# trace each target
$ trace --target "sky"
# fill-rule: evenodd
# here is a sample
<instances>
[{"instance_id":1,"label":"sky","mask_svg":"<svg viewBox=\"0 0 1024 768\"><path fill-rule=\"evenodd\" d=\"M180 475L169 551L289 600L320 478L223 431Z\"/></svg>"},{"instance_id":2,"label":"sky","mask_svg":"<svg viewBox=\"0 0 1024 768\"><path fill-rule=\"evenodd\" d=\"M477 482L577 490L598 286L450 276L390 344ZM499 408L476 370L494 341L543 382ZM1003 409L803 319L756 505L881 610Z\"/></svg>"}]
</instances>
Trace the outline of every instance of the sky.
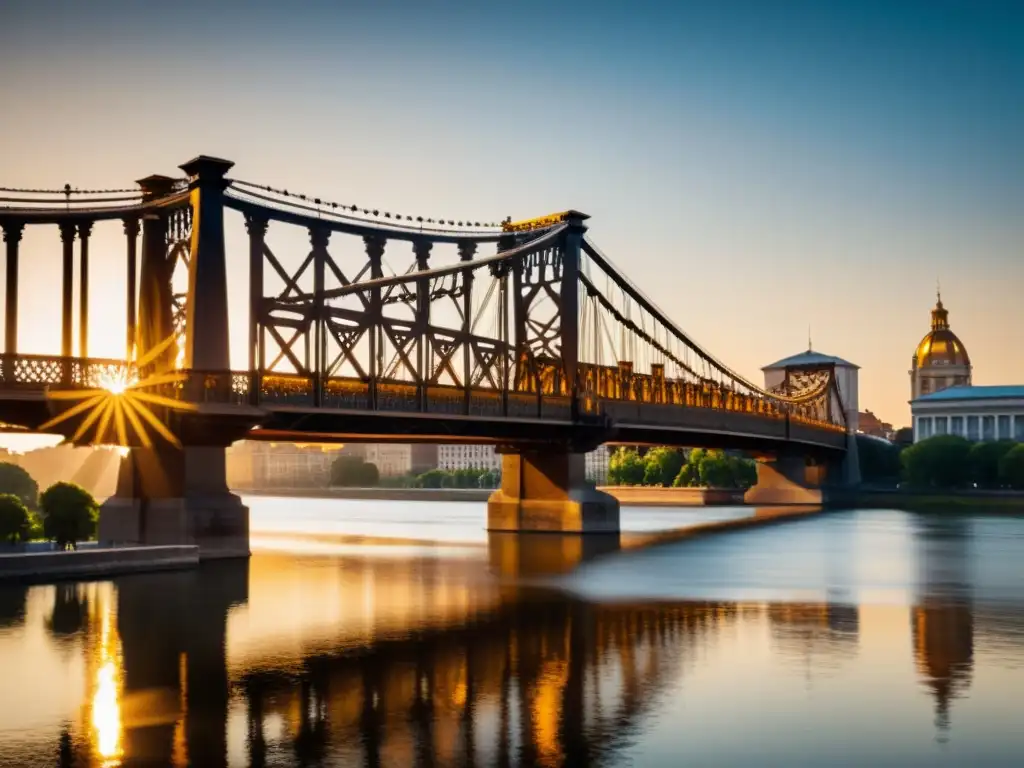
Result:
<instances>
[{"instance_id":1,"label":"sky","mask_svg":"<svg viewBox=\"0 0 1024 768\"><path fill-rule=\"evenodd\" d=\"M527 218L573 207L590 214L590 237L686 332L731 367L759 382L761 366L807 348L809 327L815 349L860 365L860 406L899 426L909 422L909 359L928 327L938 279L953 328L972 356L976 384L1024 384L1024 3L995 0L617 3L306 2L289 3L5 0L0 12L0 187L126 187L150 173L178 174L177 165L201 153L231 159L235 177L383 209L484 220ZM52 226L25 234L18 347L25 352L58 352L60 239ZM121 357L124 337L123 239L110 227L92 239L90 355ZM232 362L245 368L245 286L232 281ZM228 231L229 270L246 260L244 231Z\"/></svg>"}]
</instances>

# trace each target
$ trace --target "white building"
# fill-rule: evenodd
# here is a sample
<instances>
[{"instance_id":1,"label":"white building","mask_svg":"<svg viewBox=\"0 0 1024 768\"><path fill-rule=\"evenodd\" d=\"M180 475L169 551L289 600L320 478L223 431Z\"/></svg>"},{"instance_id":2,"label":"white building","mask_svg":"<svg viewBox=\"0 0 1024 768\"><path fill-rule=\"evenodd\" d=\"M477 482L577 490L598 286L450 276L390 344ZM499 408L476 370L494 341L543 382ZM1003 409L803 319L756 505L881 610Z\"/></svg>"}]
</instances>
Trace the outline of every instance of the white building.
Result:
<instances>
[{"instance_id":1,"label":"white building","mask_svg":"<svg viewBox=\"0 0 1024 768\"><path fill-rule=\"evenodd\" d=\"M470 469L501 470L501 455L496 453L493 445L457 444L440 444L438 448L437 465L439 469L447 470Z\"/></svg>"},{"instance_id":2,"label":"white building","mask_svg":"<svg viewBox=\"0 0 1024 768\"><path fill-rule=\"evenodd\" d=\"M963 386L949 387L937 392L921 396L911 401L915 442L937 435L950 434L964 437L972 441L989 441L1008 439L1024 442L1024 386Z\"/></svg>"},{"instance_id":3,"label":"white building","mask_svg":"<svg viewBox=\"0 0 1024 768\"><path fill-rule=\"evenodd\" d=\"M939 296L931 315L931 330L919 343L913 356L910 374L912 423L915 443L936 435L953 434L975 442L1006 439L1024 441L1024 386L972 386L972 366L966 348L950 328L948 314Z\"/></svg>"},{"instance_id":4,"label":"white building","mask_svg":"<svg viewBox=\"0 0 1024 768\"><path fill-rule=\"evenodd\" d=\"M858 390L859 366L837 357L812 351L809 344L808 351L785 358L762 368L766 390L774 390L794 381L801 375L826 370L833 370L838 390L838 399L833 395L832 412L844 411L848 431L854 433L858 430L859 414L859 397Z\"/></svg>"},{"instance_id":5,"label":"white building","mask_svg":"<svg viewBox=\"0 0 1024 768\"><path fill-rule=\"evenodd\" d=\"M501 471L501 455L497 453L492 445L478 445L452 444L438 446L438 468L448 470L466 469L468 468ZM607 446L602 445L585 456L586 477L599 484L607 482L609 452Z\"/></svg>"}]
</instances>

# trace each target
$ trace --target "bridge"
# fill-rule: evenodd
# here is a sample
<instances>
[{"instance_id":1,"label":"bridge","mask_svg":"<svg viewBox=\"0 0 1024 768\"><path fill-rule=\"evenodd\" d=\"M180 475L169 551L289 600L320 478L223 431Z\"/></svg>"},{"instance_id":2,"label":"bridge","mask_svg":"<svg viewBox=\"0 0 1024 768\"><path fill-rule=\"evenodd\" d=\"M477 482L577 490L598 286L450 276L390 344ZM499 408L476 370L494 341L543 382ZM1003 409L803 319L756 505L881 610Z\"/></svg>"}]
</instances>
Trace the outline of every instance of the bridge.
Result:
<instances>
[{"instance_id":1,"label":"bridge","mask_svg":"<svg viewBox=\"0 0 1024 768\"><path fill-rule=\"evenodd\" d=\"M224 448L236 440L477 442L495 444L503 454L503 484L488 504L492 530L618 531L618 502L584 483L583 453L606 442L748 449L763 458L764 488L806 483L842 466L850 439L833 370L800 370L770 392L743 377L697 344L616 267L587 234L587 215L573 210L530 220L487 222L415 216L321 199L231 177L232 162L202 155L181 166L184 178L153 175L138 181L136 190L4 190L0 202L6 261L4 352L0 358L0 419L8 428L60 434L76 444L115 443L126 447L116 496L102 508L100 539L116 543L200 542L205 557L248 554L248 512L225 486ZM19 247L25 230L38 227L58 232L61 252L60 355L27 354L18 349ZM89 357L90 241L100 227L121 227L124 233L126 338L123 359ZM245 370L230 369L228 286L248 274L248 364ZM244 229L247 253L228 249Z\"/></svg>"}]
</instances>

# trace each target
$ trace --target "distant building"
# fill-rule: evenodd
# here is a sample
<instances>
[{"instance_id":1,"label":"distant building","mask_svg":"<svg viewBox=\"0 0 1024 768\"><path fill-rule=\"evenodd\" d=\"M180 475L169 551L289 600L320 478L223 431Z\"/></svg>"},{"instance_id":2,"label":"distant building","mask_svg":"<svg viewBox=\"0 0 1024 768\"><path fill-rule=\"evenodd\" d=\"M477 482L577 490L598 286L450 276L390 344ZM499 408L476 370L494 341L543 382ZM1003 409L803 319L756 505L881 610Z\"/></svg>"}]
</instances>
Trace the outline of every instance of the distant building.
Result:
<instances>
[{"instance_id":1,"label":"distant building","mask_svg":"<svg viewBox=\"0 0 1024 768\"><path fill-rule=\"evenodd\" d=\"M438 450L437 468L447 470L471 469L492 470L501 470L501 455L497 454L493 445L457 444L444 444L437 446Z\"/></svg>"},{"instance_id":2,"label":"distant building","mask_svg":"<svg viewBox=\"0 0 1024 768\"><path fill-rule=\"evenodd\" d=\"M813 351L809 343L807 351L780 360L762 368L766 390L777 390L790 386L802 376L824 370L834 371L838 392L838 398L833 398L832 407L835 412L844 411L847 429L852 432L857 432L859 423L858 398L858 378L859 366L840 358Z\"/></svg>"},{"instance_id":3,"label":"distant building","mask_svg":"<svg viewBox=\"0 0 1024 768\"><path fill-rule=\"evenodd\" d=\"M973 368L966 348L949 327L948 313L938 295L935 307L931 312L931 330L919 343L914 354L910 373L913 440L917 442L936 435L952 434L973 441L991 441L1005 439L1024 441L1024 385L994 386L972 386Z\"/></svg>"},{"instance_id":4,"label":"distant building","mask_svg":"<svg viewBox=\"0 0 1024 768\"><path fill-rule=\"evenodd\" d=\"M226 455L227 480L230 487L246 490L262 490L296 488L325 488L329 485L330 467L342 446L307 445L247 441L243 441L230 447Z\"/></svg>"},{"instance_id":5,"label":"distant building","mask_svg":"<svg viewBox=\"0 0 1024 768\"><path fill-rule=\"evenodd\" d=\"M437 463L438 469L455 470L468 468L501 471L501 455L497 453L492 445L451 444L437 446L438 454ZM587 479L602 485L607 481L609 452L608 447L603 445L585 455L585 471Z\"/></svg>"},{"instance_id":6,"label":"distant building","mask_svg":"<svg viewBox=\"0 0 1024 768\"><path fill-rule=\"evenodd\" d=\"M950 434L961 436L973 441L991 441L1003 439L1010 439L1024 442L1024 386L961 386L945 388L938 392L921 396L911 401L915 443L936 435Z\"/></svg>"},{"instance_id":7,"label":"distant building","mask_svg":"<svg viewBox=\"0 0 1024 768\"><path fill-rule=\"evenodd\" d=\"M858 413L858 421L859 431L864 434L885 439L890 441L894 440L895 432L893 425L882 421L874 414L869 410Z\"/></svg>"},{"instance_id":8,"label":"distant building","mask_svg":"<svg viewBox=\"0 0 1024 768\"><path fill-rule=\"evenodd\" d=\"M931 329L918 344L912 357L911 371L909 371L912 400L952 387L970 386L972 382L972 366L966 348L950 327L948 320L948 311L944 307L939 293L936 305L931 312Z\"/></svg>"}]
</instances>

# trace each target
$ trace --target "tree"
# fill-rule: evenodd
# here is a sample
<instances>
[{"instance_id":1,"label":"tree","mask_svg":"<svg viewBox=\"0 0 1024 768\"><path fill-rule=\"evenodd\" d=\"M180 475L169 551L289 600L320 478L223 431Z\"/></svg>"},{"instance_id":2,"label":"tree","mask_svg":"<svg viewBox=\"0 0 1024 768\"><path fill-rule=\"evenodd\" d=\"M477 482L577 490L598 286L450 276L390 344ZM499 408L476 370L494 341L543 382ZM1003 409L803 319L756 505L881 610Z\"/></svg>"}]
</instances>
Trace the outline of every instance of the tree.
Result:
<instances>
[{"instance_id":1,"label":"tree","mask_svg":"<svg viewBox=\"0 0 1024 768\"><path fill-rule=\"evenodd\" d=\"M969 462L971 443L962 437L951 435L939 435L919 442L903 450L900 455L904 477L911 485L920 487L953 488L967 485L971 477L971 466Z\"/></svg>"},{"instance_id":2,"label":"tree","mask_svg":"<svg viewBox=\"0 0 1024 768\"><path fill-rule=\"evenodd\" d=\"M756 463L743 457L731 455L719 450L694 449L690 453L687 462L680 470L672 484L677 487L704 487L730 489L746 489L756 484L757 478Z\"/></svg>"},{"instance_id":3,"label":"tree","mask_svg":"<svg viewBox=\"0 0 1024 768\"><path fill-rule=\"evenodd\" d=\"M47 489L40 497L40 505L44 515L43 524L44 534L47 538L56 542L58 549L76 548L78 541L94 537L99 510L98 504L91 494L79 486L64 482L58 482Z\"/></svg>"},{"instance_id":4,"label":"tree","mask_svg":"<svg viewBox=\"0 0 1024 768\"><path fill-rule=\"evenodd\" d=\"M1024 489L1024 443L1018 443L1002 456L999 467L1000 479L1002 483L1014 489Z\"/></svg>"},{"instance_id":5,"label":"tree","mask_svg":"<svg viewBox=\"0 0 1024 768\"><path fill-rule=\"evenodd\" d=\"M38 504L39 491L38 484L24 468L9 462L1 462L0 467L0 493L14 495L20 498L27 508L35 508Z\"/></svg>"},{"instance_id":6,"label":"tree","mask_svg":"<svg viewBox=\"0 0 1024 768\"><path fill-rule=\"evenodd\" d=\"M30 513L21 497L13 494L0 494L0 541L15 544L27 541L29 537L32 522Z\"/></svg>"},{"instance_id":7,"label":"tree","mask_svg":"<svg viewBox=\"0 0 1024 768\"><path fill-rule=\"evenodd\" d=\"M671 486L686 460L682 450L670 447L660 446L650 449L643 458L644 468L643 485Z\"/></svg>"},{"instance_id":8,"label":"tree","mask_svg":"<svg viewBox=\"0 0 1024 768\"><path fill-rule=\"evenodd\" d=\"M902 467L900 456L901 450L899 446L881 439L859 434L856 438L859 462L862 479L865 483L895 483L899 481Z\"/></svg>"},{"instance_id":9,"label":"tree","mask_svg":"<svg viewBox=\"0 0 1024 768\"><path fill-rule=\"evenodd\" d=\"M993 442L978 442L971 447L968 459L970 466L972 479L980 488L998 488L1000 484L1000 463L1004 456L1017 445L1014 441L1006 440L1001 440Z\"/></svg>"},{"instance_id":10,"label":"tree","mask_svg":"<svg viewBox=\"0 0 1024 768\"><path fill-rule=\"evenodd\" d=\"M609 460L608 476L610 484L621 486L639 485L643 483L646 468L644 463L635 450L619 447L612 455Z\"/></svg>"},{"instance_id":11,"label":"tree","mask_svg":"<svg viewBox=\"0 0 1024 768\"><path fill-rule=\"evenodd\" d=\"M443 487L443 483L449 475L445 470L439 469L432 469L418 476L416 486L422 488L431 488L435 489Z\"/></svg>"},{"instance_id":12,"label":"tree","mask_svg":"<svg viewBox=\"0 0 1024 768\"><path fill-rule=\"evenodd\" d=\"M372 487L378 485L380 478L379 471L376 465L357 456L340 456L331 465L331 485L341 487Z\"/></svg>"}]
</instances>

